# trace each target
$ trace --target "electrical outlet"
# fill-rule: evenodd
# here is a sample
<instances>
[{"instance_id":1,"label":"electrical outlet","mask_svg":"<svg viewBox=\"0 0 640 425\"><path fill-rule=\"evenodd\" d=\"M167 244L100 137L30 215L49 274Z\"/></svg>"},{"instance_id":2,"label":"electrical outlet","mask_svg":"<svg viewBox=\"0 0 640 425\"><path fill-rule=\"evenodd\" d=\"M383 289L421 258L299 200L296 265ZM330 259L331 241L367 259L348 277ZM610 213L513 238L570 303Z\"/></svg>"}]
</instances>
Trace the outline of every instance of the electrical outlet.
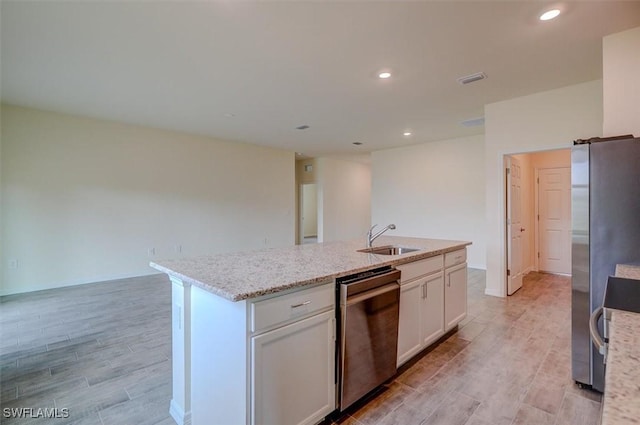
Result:
<instances>
[{"instance_id":1,"label":"electrical outlet","mask_svg":"<svg viewBox=\"0 0 640 425\"><path fill-rule=\"evenodd\" d=\"M156 252L155 253L155 248L149 248L148 251L148 256L155 256Z\"/></svg>"},{"instance_id":2,"label":"electrical outlet","mask_svg":"<svg viewBox=\"0 0 640 425\"><path fill-rule=\"evenodd\" d=\"M16 259L9 259L8 262L8 268L11 269L17 269L18 267L18 260Z\"/></svg>"}]
</instances>

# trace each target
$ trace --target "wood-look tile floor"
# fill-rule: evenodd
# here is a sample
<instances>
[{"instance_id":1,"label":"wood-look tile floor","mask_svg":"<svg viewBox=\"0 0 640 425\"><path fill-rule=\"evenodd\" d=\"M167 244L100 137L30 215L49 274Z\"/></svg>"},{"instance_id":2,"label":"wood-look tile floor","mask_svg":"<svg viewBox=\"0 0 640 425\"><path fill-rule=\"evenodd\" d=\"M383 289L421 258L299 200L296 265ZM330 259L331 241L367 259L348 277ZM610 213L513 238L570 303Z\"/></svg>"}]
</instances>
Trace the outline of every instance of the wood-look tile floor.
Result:
<instances>
[{"instance_id":1,"label":"wood-look tile floor","mask_svg":"<svg viewBox=\"0 0 640 425\"><path fill-rule=\"evenodd\" d=\"M171 389L170 283L164 274L4 297L0 298L0 424L48 424L105 425L174 424L168 413ZM469 270L468 316L457 331L402 372L365 403L350 409L334 422L349 425L425 424L462 425L597 425L600 405L600 394L576 388L570 377L570 278L536 273L527 275L522 289L507 300L484 296L485 274L479 270ZM69 419L10 419L3 416L4 408L68 408Z\"/></svg>"}]
</instances>

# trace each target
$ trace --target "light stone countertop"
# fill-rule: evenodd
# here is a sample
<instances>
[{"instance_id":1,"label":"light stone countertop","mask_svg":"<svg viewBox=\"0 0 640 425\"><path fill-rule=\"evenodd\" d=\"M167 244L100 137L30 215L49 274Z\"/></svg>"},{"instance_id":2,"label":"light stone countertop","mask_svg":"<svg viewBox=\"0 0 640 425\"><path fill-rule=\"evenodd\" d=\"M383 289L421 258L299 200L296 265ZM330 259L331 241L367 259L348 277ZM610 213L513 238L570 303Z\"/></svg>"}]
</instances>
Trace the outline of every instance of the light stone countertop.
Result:
<instances>
[{"instance_id":1,"label":"light stone countertop","mask_svg":"<svg viewBox=\"0 0 640 425\"><path fill-rule=\"evenodd\" d=\"M357 240L300 245L252 251L152 262L150 266L182 281L199 287L231 301L238 301L278 292L288 289L327 281L335 278L381 266L389 265L393 266L457 250L471 244L471 242L463 241L387 236L381 236L374 242L374 246L393 245L419 249L420 250L400 255L384 255L364 253L356 251L364 248L364 240Z\"/></svg>"},{"instance_id":2,"label":"light stone countertop","mask_svg":"<svg viewBox=\"0 0 640 425\"><path fill-rule=\"evenodd\" d=\"M612 309L606 370L605 389L603 400L602 425L619 425L640 424L640 314Z\"/></svg>"},{"instance_id":3,"label":"light stone countertop","mask_svg":"<svg viewBox=\"0 0 640 425\"><path fill-rule=\"evenodd\" d=\"M616 264L615 276L620 277L632 279L640 279L640 264Z\"/></svg>"},{"instance_id":4,"label":"light stone countertop","mask_svg":"<svg viewBox=\"0 0 640 425\"><path fill-rule=\"evenodd\" d=\"M615 309L611 309L611 320L609 326L609 338L605 382L605 389L603 400L602 420L601 425L621 425L640 424L640 314ZM633 279L640 279L640 265L630 264L617 264L616 269L616 276Z\"/></svg>"}]
</instances>

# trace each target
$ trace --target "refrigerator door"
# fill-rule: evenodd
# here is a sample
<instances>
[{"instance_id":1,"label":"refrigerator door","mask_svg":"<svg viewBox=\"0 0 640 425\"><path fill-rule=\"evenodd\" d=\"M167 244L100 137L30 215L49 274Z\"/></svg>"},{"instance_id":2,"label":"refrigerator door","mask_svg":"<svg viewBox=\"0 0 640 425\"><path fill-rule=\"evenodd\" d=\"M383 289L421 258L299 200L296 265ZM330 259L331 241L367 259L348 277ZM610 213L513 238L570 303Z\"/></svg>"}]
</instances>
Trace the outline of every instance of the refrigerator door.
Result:
<instances>
[{"instance_id":1,"label":"refrigerator door","mask_svg":"<svg viewBox=\"0 0 640 425\"><path fill-rule=\"evenodd\" d=\"M591 386L591 342L589 328L589 318L591 314L589 292L589 173L589 144L573 146L571 155L572 163L571 173L572 215L572 351L572 376L575 381Z\"/></svg>"},{"instance_id":2,"label":"refrigerator door","mask_svg":"<svg viewBox=\"0 0 640 425\"><path fill-rule=\"evenodd\" d=\"M608 276L615 274L616 264L638 262L640 254L640 166L640 138L591 144L589 159L589 178L590 184L589 207L590 211L589 244L590 274L589 278L590 312L603 305L604 292ZM600 391L604 391L604 370L603 357L594 346L591 346L592 372L592 387Z\"/></svg>"}]
</instances>

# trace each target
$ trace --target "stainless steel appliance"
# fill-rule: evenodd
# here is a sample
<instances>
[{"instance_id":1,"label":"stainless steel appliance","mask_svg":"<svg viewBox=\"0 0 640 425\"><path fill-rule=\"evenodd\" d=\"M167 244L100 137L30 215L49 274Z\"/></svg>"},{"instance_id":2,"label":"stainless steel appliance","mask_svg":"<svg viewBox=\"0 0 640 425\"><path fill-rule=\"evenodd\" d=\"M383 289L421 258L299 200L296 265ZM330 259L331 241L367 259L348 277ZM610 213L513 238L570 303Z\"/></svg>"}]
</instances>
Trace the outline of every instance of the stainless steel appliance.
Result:
<instances>
[{"instance_id":1,"label":"stainless steel appliance","mask_svg":"<svg viewBox=\"0 0 640 425\"><path fill-rule=\"evenodd\" d=\"M602 306L605 286L609 275L614 275L616 264L638 262L640 254L640 139L635 139L631 136L621 136L616 138L579 140L575 142L572 151L572 300L572 376L576 382L599 391L604 391L604 357L592 343L589 325L591 313ZM599 327L602 333L602 323Z\"/></svg>"},{"instance_id":2,"label":"stainless steel appliance","mask_svg":"<svg viewBox=\"0 0 640 425\"><path fill-rule=\"evenodd\" d=\"M393 376L396 372L400 289L399 280L401 271L385 267L337 279L337 286L339 301L339 320L338 381L337 399L339 411L343 410Z\"/></svg>"},{"instance_id":3,"label":"stainless steel appliance","mask_svg":"<svg viewBox=\"0 0 640 425\"><path fill-rule=\"evenodd\" d=\"M591 337L595 346L604 357L604 362L606 365L610 322L612 314L612 309L628 311L636 313L640 313L640 284L639 280L610 276L605 287L604 297L602 306L598 308L592 313L589 324ZM601 316L603 319L603 334L600 334L598 327L598 321Z\"/></svg>"}]
</instances>

